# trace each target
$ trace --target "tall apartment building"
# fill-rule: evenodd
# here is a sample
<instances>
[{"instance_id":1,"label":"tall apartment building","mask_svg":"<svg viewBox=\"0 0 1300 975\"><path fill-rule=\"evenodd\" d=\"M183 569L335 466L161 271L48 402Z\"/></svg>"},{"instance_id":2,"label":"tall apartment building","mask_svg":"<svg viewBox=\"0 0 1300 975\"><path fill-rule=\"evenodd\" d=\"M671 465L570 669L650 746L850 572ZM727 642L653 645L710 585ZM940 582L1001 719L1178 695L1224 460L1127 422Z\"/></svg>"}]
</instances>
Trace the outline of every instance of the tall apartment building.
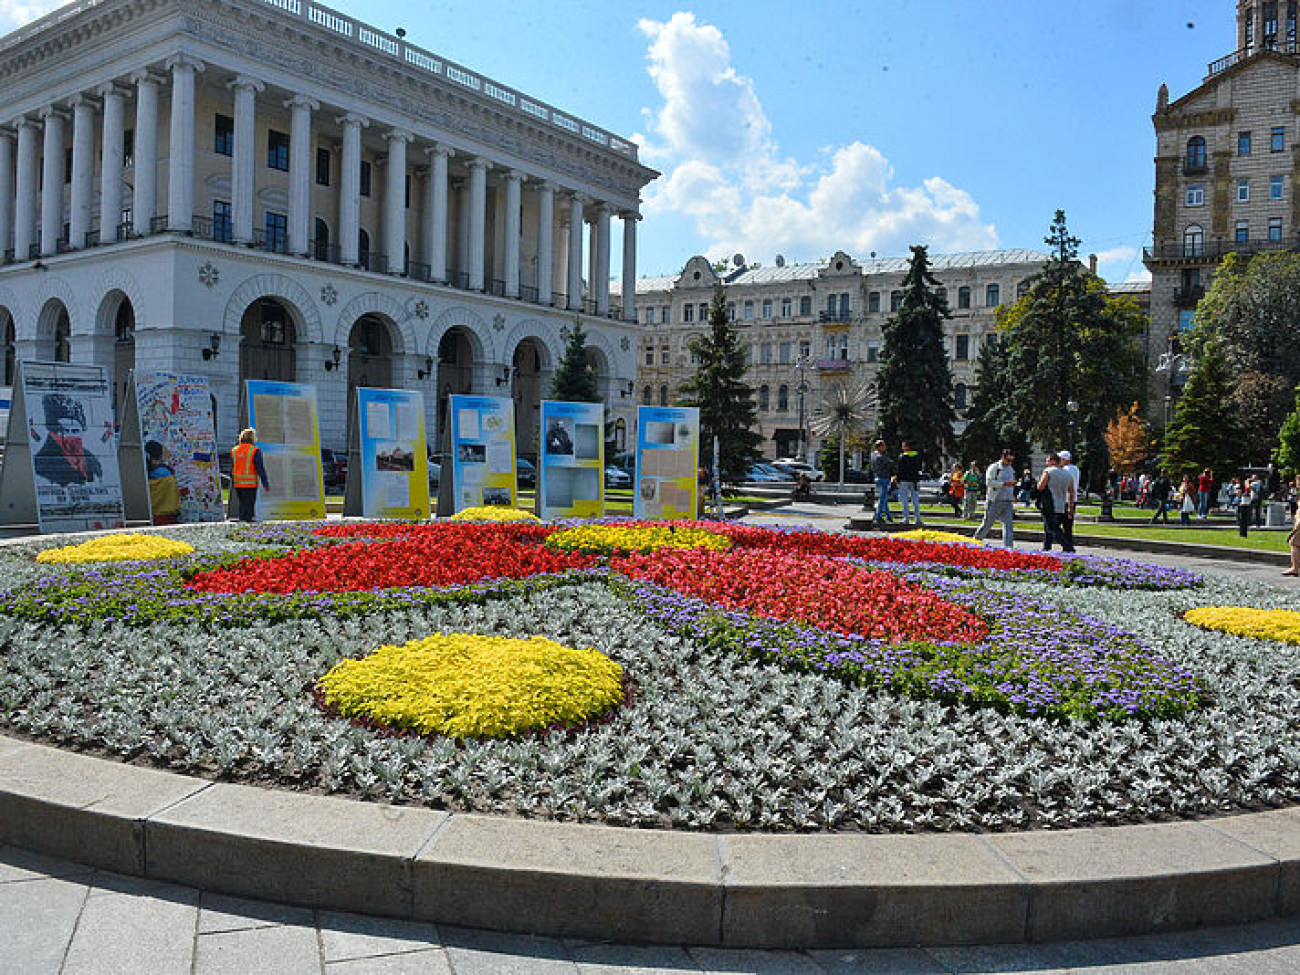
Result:
<instances>
[{"instance_id":1,"label":"tall apartment building","mask_svg":"<svg viewBox=\"0 0 1300 975\"><path fill-rule=\"evenodd\" d=\"M774 266L747 265L741 258L721 270L701 256L691 258L678 276L641 279L636 285L636 305L640 310L638 398L644 405L673 403L680 384L696 371L688 342L707 328L708 307L716 285L721 284L748 353L750 383L755 387L766 454L771 457L798 455L802 441L815 453L818 440L808 430L810 417L839 384L854 389L875 381L884 322L898 308L909 260L902 258L856 260L842 251L822 263L788 264L778 257ZM994 309L1001 303L1015 300L1025 281L1042 268L1049 255L1027 250L1002 250L931 256L931 269L944 289L952 313L945 335L954 381L954 399L960 419L973 394L981 340L995 329Z\"/></svg>"},{"instance_id":2,"label":"tall apartment building","mask_svg":"<svg viewBox=\"0 0 1300 975\"><path fill-rule=\"evenodd\" d=\"M1157 141L1153 246L1145 251L1144 262L1152 274L1151 301L1152 335L1147 357L1153 366L1164 366L1153 374L1153 413L1160 413L1154 404L1176 399L1185 363L1180 356L1179 335L1192 326L1194 312L1220 261L1230 252L1248 255L1269 250L1293 250L1300 244L1296 216L1300 209L1300 48L1297 44L1297 2L1238 0L1236 49L1209 64L1201 86L1171 102L1166 85L1161 86L1153 119Z\"/></svg>"},{"instance_id":3,"label":"tall apartment building","mask_svg":"<svg viewBox=\"0 0 1300 975\"><path fill-rule=\"evenodd\" d=\"M615 413L630 417L639 333L634 302L610 304L611 234L622 232L622 277L634 278L640 189L657 174L639 163L635 144L413 44L308 0L79 0L0 40L0 334L5 335L7 383L18 358L108 365L120 390L133 365L206 375L217 399L219 437L228 443L237 428L241 381L252 377L315 383L324 442L343 447L348 390L357 385L422 389L433 436L450 392L513 394L525 453L546 379L562 357L564 329L582 315L602 389Z\"/></svg>"}]
</instances>

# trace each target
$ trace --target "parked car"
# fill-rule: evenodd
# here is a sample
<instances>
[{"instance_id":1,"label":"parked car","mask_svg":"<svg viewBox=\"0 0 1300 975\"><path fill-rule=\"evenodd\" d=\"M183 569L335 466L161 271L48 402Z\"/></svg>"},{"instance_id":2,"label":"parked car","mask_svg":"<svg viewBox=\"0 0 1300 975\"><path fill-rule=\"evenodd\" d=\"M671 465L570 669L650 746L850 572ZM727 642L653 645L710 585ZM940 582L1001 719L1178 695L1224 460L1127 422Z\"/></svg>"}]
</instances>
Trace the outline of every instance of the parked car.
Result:
<instances>
[{"instance_id":1,"label":"parked car","mask_svg":"<svg viewBox=\"0 0 1300 975\"><path fill-rule=\"evenodd\" d=\"M430 491L435 492L439 489L441 466L437 461L431 459L427 461L428 473L428 479Z\"/></svg>"},{"instance_id":2,"label":"parked car","mask_svg":"<svg viewBox=\"0 0 1300 975\"><path fill-rule=\"evenodd\" d=\"M345 487L347 472L347 453L326 448L321 448L321 463L325 489L336 489Z\"/></svg>"},{"instance_id":3,"label":"parked car","mask_svg":"<svg viewBox=\"0 0 1300 975\"><path fill-rule=\"evenodd\" d=\"M774 461L772 466L789 474L796 479L799 473L805 473L811 481L822 481L825 477L824 473L808 464L797 460L787 458Z\"/></svg>"},{"instance_id":4,"label":"parked car","mask_svg":"<svg viewBox=\"0 0 1300 975\"><path fill-rule=\"evenodd\" d=\"M517 483L519 487L535 487L537 480L537 470L534 464L530 461L522 457L518 457L516 463Z\"/></svg>"},{"instance_id":5,"label":"parked car","mask_svg":"<svg viewBox=\"0 0 1300 975\"><path fill-rule=\"evenodd\" d=\"M847 484L874 484L874 477L871 471L851 468L846 468L844 472L844 482Z\"/></svg>"},{"instance_id":6,"label":"parked car","mask_svg":"<svg viewBox=\"0 0 1300 975\"><path fill-rule=\"evenodd\" d=\"M779 483L787 479L778 475L764 465L760 464L754 464L748 469L745 480L750 483Z\"/></svg>"},{"instance_id":7,"label":"parked car","mask_svg":"<svg viewBox=\"0 0 1300 975\"><path fill-rule=\"evenodd\" d=\"M632 476L621 468L612 466L607 466L604 471L605 483L606 488L630 488L632 484Z\"/></svg>"},{"instance_id":8,"label":"parked car","mask_svg":"<svg viewBox=\"0 0 1300 975\"><path fill-rule=\"evenodd\" d=\"M753 466L772 476L778 482L790 482L796 479L794 475L779 469L772 464L768 463L758 463Z\"/></svg>"}]
</instances>

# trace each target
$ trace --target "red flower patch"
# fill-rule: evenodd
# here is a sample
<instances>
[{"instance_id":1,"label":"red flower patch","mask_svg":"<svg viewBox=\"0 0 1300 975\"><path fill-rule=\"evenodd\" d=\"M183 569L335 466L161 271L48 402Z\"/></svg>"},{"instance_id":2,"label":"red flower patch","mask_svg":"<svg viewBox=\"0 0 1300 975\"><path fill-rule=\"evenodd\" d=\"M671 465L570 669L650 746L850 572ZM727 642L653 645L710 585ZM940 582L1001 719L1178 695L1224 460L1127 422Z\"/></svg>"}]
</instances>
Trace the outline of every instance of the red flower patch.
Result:
<instances>
[{"instance_id":1,"label":"red flower patch","mask_svg":"<svg viewBox=\"0 0 1300 975\"><path fill-rule=\"evenodd\" d=\"M392 530L392 541L346 543L303 550L281 557L245 560L226 568L198 574L188 584L188 588L212 593L270 593L359 591L403 587L441 587L497 578L519 578L594 566L597 559L584 553L554 552L492 525L438 526L437 530L401 532L395 529L424 527L374 525L365 528ZM383 538L387 532L353 531L338 533Z\"/></svg>"},{"instance_id":2,"label":"red flower patch","mask_svg":"<svg viewBox=\"0 0 1300 975\"><path fill-rule=\"evenodd\" d=\"M831 631L896 642L912 638L972 642L986 638L990 629L979 617L927 590L882 571L873 571L817 555L790 556L773 550L735 549L730 551L676 550L612 558L612 570L683 594L713 602L723 608L777 619L797 621Z\"/></svg>"}]
</instances>

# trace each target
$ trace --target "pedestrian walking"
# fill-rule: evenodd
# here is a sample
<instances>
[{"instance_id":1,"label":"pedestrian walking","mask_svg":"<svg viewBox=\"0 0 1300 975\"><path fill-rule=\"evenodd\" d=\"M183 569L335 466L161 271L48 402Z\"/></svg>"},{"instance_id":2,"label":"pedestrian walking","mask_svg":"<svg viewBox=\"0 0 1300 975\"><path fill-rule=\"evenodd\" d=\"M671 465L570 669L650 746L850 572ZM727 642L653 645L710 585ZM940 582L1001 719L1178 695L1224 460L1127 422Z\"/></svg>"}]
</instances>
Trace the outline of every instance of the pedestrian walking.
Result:
<instances>
[{"instance_id":1,"label":"pedestrian walking","mask_svg":"<svg viewBox=\"0 0 1300 975\"><path fill-rule=\"evenodd\" d=\"M255 520L256 503L259 481L261 486L269 488L262 452L256 445L256 431L252 428L247 428L241 432L237 444L232 451L232 491L237 501L238 519L250 523Z\"/></svg>"},{"instance_id":2,"label":"pedestrian walking","mask_svg":"<svg viewBox=\"0 0 1300 975\"><path fill-rule=\"evenodd\" d=\"M921 459L909 440L902 440L901 452L897 462L896 474L903 524L911 524L911 515L914 514L916 527L923 527L920 508L919 484L921 471Z\"/></svg>"},{"instance_id":3,"label":"pedestrian walking","mask_svg":"<svg viewBox=\"0 0 1300 975\"><path fill-rule=\"evenodd\" d=\"M1230 490L1230 498L1235 498L1236 508L1236 518L1239 536L1247 539L1253 517L1253 513L1248 492L1238 487L1239 479L1234 479L1233 486Z\"/></svg>"},{"instance_id":4,"label":"pedestrian walking","mask_svg":"<svg viewBox=\"0 0 1300 975\"><path fill-rule=\"evenodd\" d=\"M954 510L954 518L960 517L963 507L966 490L965 481L965 471L960 463L955 463L945 482L948 499Z\"/></svg>"},{"instance_id":5,"label":"pedestrian walking","mask_svg":"<svg viewBox=\"0 0 1300 975\"><path fill-rule=\"evenodd\" d=\"M1185 475L1180 487L1179 496L1180 525L1184 527L1191 527L1191 516L1196 513L1198 488L1191 475Z\"/></svg>"},{"instance_id":6,"label":"pedestrian walking","mask_svg":"<svg viewBox=\"0 0 1300 975\"><path fill-rule=\"evenodd\" d=\"M1085 495L1081 487L1081 471L1073 462L1071 451L1064 449L1058 451L1061 469L1065 471L1071 476L1074 487L1074 494L1076 502ZM1072 537L1075 512L1075 506L1072 505L1065 519L1068 531Z\"/></svg>"},{"instance_id":7,"label":"pedestrian walking","mask_svg":"<svg viewBox=\"0 0 1300 975\"><path fill-rule=\"evenodd\" d=\"M1005 447L1000 459L989 466L984 474L988 495L984 518L974 535L975 540L981 540L989 534L995 522L1001 522L1003 529L1003 542L1006 549L1014 549L1014 493L1017 480L1014 450Z\"/></svg>"},{"instance_id":8,"label":"pedestrian walking","mask_svg":"<svg viewBox=\"0 0 1300 975\"><path fill-rule=\"evenodd\" d=\"M1290 570L1283 571L1283 575L1294 576L1300 575L1300 506L1298 506L1294 518L1293 527L1287 538L1289 547L1291 562ZM1296 475L1293 484L1293 492L1300 492L1300 475Z\"/></svg>"},{"instance_id":9,"label":"pedestrian walking","mask_svg":"<svg viewBox=\"0 0 1300 975\"><path fill-rule=\"evenodd\" d=\"M876 502L875 523L880 524L892 523L893 519L889 506L889 499L895 467L893 459L888 455L885 441L877 440L870 460L876 492Z\"/></svg>"},{"instance_id":10,"label":"pedestrian walking","mask_svg":"<svg viewBox=\"0 0 1300 975\"><path fill-rule=\"evenodd\" d=\"M1207 519L1214 488L1214 478L1212 470L1207 466L1198 477L1198 493L1197 498L1199 518L1203 520Z\"/></svg>"},{"instance_id":11,"label":"pedestrian walking","mask_svg":"<svg viewBox=\"0 0 1300 975\"><path fill-rule=\"evenodd\" d=\"M1245 485L1249 493L1253 524L1257 527L1263 527L1262 504L1264 496L1264 483L1258 473L1253 473Z\"/></svg>"},{"instance_id":12,"label":"pedestrian walking","mask_svg":"<svg viewBox=\"0 0 1300 975\"><path fill-rule=\"evenodd\" d=\"M1017 493L1017 501L1023 504L1027 507L1033 503L1033 496L1035 489L1035 482L1030 468L1025 468L1019 482Z\"/></svg>"},{"instance_id":13,"label":"pedestrian walking","mask_svg":"<svg viewBox=\"0 0 1300 975\"><path fill-rule=\"evenodd\" d=\"M1172 490L1172 483L1161 470L1149 487L1149 495L1156 510L1150 522L1155 525L1161 518L1166 525L1169 521L1168 516L1169 501Z\"/></svg>"},{"instance_id":14,"label":"pedestrian walking","mask_svg":"<svg viewBox=\"0 0 1300 975\"><path fill-rule=\"evenodd\" d=\"M1063 552L1075 552L1072 530L1072 515L1075 502L1075 490L1073 478L1068 471L1061 467L1059 454L1053 453L1048 455L1047 464L1037 485L1044 522L1044 533L1043 550L1049 552L1054 541L1059 541Z\"/></svg>"},{"instance_id":15,"label":"pedestrian walking","mask_svg":"<svg viewBox=\"0 0 1300 975\"><path fill-rule=\"evenodd\" d=\"M977 462L969 461L963 480L966 490L964 499L962 516L964 520L975 520L980 489L984 479Z\"/></svg>"}]
</instances>

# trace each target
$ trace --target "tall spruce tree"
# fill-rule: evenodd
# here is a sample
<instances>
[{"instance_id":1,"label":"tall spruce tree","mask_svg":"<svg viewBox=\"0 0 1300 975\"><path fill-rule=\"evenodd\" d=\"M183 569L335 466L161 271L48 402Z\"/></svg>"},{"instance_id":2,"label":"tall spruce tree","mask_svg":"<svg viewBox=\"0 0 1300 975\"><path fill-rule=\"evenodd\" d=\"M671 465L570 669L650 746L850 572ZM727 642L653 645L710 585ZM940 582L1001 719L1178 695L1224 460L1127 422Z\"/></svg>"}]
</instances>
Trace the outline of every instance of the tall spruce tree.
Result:
<instances>
[{"instance_id":1,"label":"tall spruce tree","mask_svg":"<svg viewBox=\"0 0 1300 975\"><path fill-rule=\"evenodd\" d=\"M924 466L934 472L942 460L955 451L952 377L944 342L943 323L950 316L945 298L938 292L939 284L929 270L927 247L914 244L899 311L885 322L877 382L880 434L896 451L901 441L907 439L920 454Z\"/></svg>"},{"instance_id":2,"label":"tall spruce tree","mask_svg":"<svg viewBox=\"0 0 1300 975\"><path fill-rule=\"evenodd\" d=\"M736 329L730 320L725 293L720 285L715 289L709 308L709 331L691 340L688 346L698 362L697 371L680 386L682 404L696 407L700 410L702 458L708 467L711 461L714 435L719 439L719 477L724 483L735 484L744 481L750 465L759 459L762 437L756 428L758 413L753 389L746 380L745 356Z\"/></svg>"},{"instance_id":3,"label":"tall spruce tree","mask_svg":"<svg viewBox=\"0 0 1300 975\"><path fill-rule=\"evenodd\" d=\"M549 390L551 399L570 402L599 402L603 398L599 395L597 378L589 360L586 344L586 334L579 319L575 317L573 326L568 332L563 356L559 367L552 377Z\"/></svg>"},{"instance_id":4,"label":"tall spruce tree","mask_svg":"<svg viewBox=\"0 0 1300 975\"><path fill-rule=\"evenodd\" d=\"M1009 357L1004 343L995 335L989 335L981 346L978 362L977 384L967 414L967 425L960 438L960 458L968 462L979 461L985 464L997 458L1004 447L1010 446L1021 460L1028 457L1029 442L1018 416L1015 380L1009 369Z\"/></svg>"},{"instance_id":5,"label":"tall spruce tree","mask_svg":"<svg viewBox=\"0 0 1300 975\"><path fill-rule=\"evenodd\" d=\"M1203 343L1188 381L1177 404L1174 418L1166 432L1160 457L1162 467L1172 477L1198 472L1206 467L1223 474L1236 470L1243 460L1243 440L1235 419L1231 401L1233 378L1219 341L1210 340Z\"/></svg>"}]
</instances>

